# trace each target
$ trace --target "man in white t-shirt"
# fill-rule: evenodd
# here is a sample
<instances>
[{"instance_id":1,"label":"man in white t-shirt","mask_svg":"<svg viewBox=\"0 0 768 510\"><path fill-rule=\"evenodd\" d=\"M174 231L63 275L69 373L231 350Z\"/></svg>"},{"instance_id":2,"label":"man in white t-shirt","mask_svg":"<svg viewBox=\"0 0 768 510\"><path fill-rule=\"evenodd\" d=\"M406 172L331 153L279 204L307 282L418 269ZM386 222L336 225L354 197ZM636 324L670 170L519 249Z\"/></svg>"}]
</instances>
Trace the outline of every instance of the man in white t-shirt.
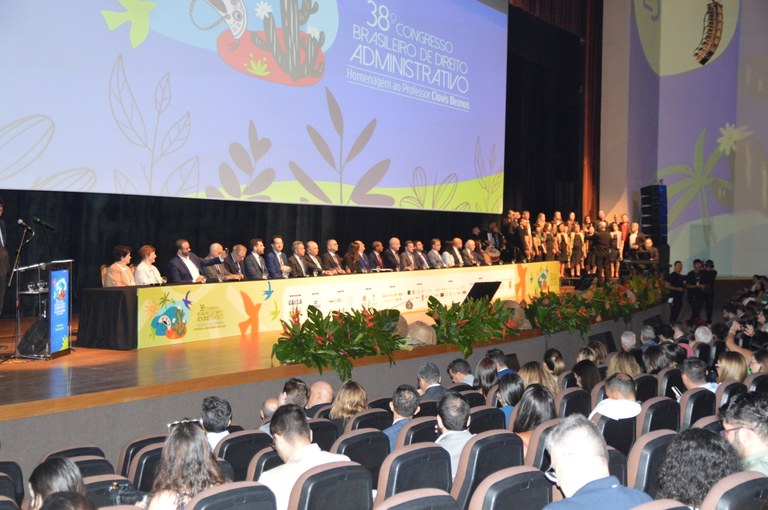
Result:
<instances>
[{"instance_id":1,"label":"man in white t-shirt","mask_svg":"<svg viewBox=\"0 0 768 510\"><path fill-rule=\"evenodd\" d=\"M593 410L589 417L590 419L597 413L615 420L631 418L638 416L641 411L641 405L636 401L634 379L626 373L615 373L606 379L605 388L606 398L598 403Z\"/></svg>"}]
</instances>

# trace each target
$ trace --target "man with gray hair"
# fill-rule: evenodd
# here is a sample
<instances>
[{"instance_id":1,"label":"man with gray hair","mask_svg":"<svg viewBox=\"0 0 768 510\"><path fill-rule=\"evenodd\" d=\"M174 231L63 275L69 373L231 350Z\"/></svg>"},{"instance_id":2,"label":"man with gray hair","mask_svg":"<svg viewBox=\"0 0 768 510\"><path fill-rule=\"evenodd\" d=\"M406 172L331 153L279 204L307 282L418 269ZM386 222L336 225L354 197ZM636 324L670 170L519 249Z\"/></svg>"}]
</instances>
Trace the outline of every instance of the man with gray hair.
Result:
<instances>
[{"instance_id":1,"label":"man with gray hair","mask_svg":"<svg viewBox=\"0 0 768 510\"><path fill-rule=\"evenodd\" d=\"M444 396L446 392L445 388L441 384L441 378L439 369L434 363L428 362L424 362L419 368L417 372L418 387L418 391L421 396L421 401L430 400L439 400Z\"/></svg>"},{"instance_id":2,"label":"man with gray hair","mask_svg":"<svg viewBox=\"0 0 768 510\"><path fill-rule=\"evenodd\" d=\"M622 348L625 352L629 352L637 347L637 342L635 333L631 331L624 331L621 335L621 344Z\"/></svg>"},{"instance_id":3,"label":"man with gray hair","mask_svg":"<svg viewBox=\"0 0 768 510\"><path fill-rule=\"evenodd\" d=\"M656 338L656 334L653 326L646 325L641 328L641 350L652 345L658 345Z\"/></svg>"},{"instance_id":4,"label":"man with gray hair","mask_svg":"<svg viewBox=\"0 0 768 510\"><path fill-rule=\"evenodd\" d=\"M694 344L690 346L694 353L698 344L703 344L710 345L713 339L713 334L710 328L706 326L700 326L695 329L694 335Z\"/></svg>"},{"instance_id":5,"label":"man with gray hair","mask_svg":"<svg viewBox=\"0 0 768 510\"><path fill-rule=\"evenodd\" d=\"M744 470L756 471L768 476L768 395L764 393L750 392L745 395L739 395L732 399L725 411L723 425L724 429L722 433L735 449L742 459Z\"/></svg>"},{"instance_id":6,"label":"man with gray hair","mask_svg":"<svg viewBox=\"0 0 768 510\"><path fill-rule=\"evenodd\" d=\"M613 510L628 510L643 503L651 501L651 497L641 491L623 486L616 477L610 475L608 465L608 453L605 441L595 425L582 415L577 413L563 419L560 424L553 428L546 441L546 447L551 457L551 467L549 472L556 476L556 482L566 499L546 505L545 510L591 510L595 508L609 508Z\"/></svg>"}]
</instances>

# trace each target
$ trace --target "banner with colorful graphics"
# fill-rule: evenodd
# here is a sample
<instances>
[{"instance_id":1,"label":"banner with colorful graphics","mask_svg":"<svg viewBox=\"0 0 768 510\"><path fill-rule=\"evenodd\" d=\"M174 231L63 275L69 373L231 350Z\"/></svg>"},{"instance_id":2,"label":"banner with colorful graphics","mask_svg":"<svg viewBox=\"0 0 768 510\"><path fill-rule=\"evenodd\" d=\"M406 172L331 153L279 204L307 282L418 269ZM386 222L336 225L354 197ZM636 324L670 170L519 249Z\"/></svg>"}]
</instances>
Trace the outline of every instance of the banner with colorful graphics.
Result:
<instances>
[{"instance_id":1,"label":"banner with colorful graphics","mask_svg":"<svg viewBox=\"0 0 768 510\"><path fill-rule=\"evenodd\" d=\"M462 301L476 282L500 282L494 298L524 300L548 291L559 292L558 262L538 263L428 271L375 273L329 277L150 287L138 289L138 347L142 348L281 330L280 319L288 320L291 310L298 309L303 316L308 306L312 305L327 313L334 310L359 308L365 306L380 309L398 309L403 313L427 310L427 298L432 295L447 304Z\"/></svg>"}]
</instances>

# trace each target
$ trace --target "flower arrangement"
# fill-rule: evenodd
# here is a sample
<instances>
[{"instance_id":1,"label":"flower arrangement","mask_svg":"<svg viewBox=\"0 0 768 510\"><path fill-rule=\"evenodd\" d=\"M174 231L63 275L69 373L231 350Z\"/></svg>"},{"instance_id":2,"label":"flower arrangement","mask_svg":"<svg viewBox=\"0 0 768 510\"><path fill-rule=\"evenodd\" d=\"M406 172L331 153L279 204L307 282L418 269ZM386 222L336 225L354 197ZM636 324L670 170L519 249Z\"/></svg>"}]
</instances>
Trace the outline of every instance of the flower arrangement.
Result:
<instances>
[{"instance_id":1,"label":"flower arrangement","mask_svg":"<svg viewBox=\"0 0 768 510\"><path fill-rule=\"evenodd\" d=\"M533 299L527 306L527 314L531 322L535 324L547 335L566 330L570 332L578 331L583 334L589 331L594 318L593 310L589 302L577 294L563 294L559 295L553 292L549 292Z\"/></svg>"},{"instance_id":2,"label":"flower arrangement","mask_svg":"<svg viewBox=\"0 0 768 510\"><path fill-rule=\"evenodd\" d=\"M288 363L302 363L311 368L317 368L321 374L324 369L329 367L336 371L342 381L350 380L352 372L352 360L363 357L385 355L393 365L392 353L405 346L405 339L395 333L400 314L397 310L377 310L364 307L360 310L354 310L349 312L335 311L325 315L316 307L310 305L307 310L307 319L301 323L298 309L293 311L288 322L282 321L283 332L272 350L272 356L281 362Z\"/></svg>"},{"instance_id":3,"label":"flower arrangement","mask_svg":"<svg viewBox=\"0 0 768 510\"><path fill-rule=\"evenodd\" d=\"M491 301L486 298L476 299L468 299L461 303L454 303L449 306L443 305L436 297L430 296L428 300L429 314L436 323L433 327L436 331L437 340L438 344L452 344L458 346L466 359L472 354L474 344L485 343L495 340L502 340L508 335L516 335L519 325L513 319L514 310L505 307L500 300Z\"/></svg>"}]
</instances>

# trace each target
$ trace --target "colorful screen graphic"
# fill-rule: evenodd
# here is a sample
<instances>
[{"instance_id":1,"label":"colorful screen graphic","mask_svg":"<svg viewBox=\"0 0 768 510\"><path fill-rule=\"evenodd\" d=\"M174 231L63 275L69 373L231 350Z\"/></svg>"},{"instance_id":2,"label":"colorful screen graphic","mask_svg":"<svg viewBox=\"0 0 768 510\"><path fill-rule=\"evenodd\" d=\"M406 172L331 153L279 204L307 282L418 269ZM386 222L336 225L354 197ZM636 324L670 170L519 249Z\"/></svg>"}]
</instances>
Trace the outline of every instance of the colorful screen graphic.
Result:
<instances>
[{"instance_id":1,"label":"colorful screen graphic","mask_svg":"<svg viewBox=\"0 0 768 510\"><path fill-rule=\"evenodd\" d=\"M70 277L69 270L65 269L51 270L49 286L50 291L49 302L50 332L50 354L53 355L70 347L70 320L69 299Z\"/></svg>"},{"instance_id":2,"label":"colorful screen graphic","mask_svg":"<svg viewBox=\"0 0 768 510\"><path fill-rule=\"evenodd\" d=\"M472 211L499 213L502 205L506 79L507 3L503 0L189 0L162 1L124 0L50 2L30 0L0 4L0 67L8 79L0 80L0 177L5 188L110 193L233 200Z\"/></svg>"}]
</instances>

